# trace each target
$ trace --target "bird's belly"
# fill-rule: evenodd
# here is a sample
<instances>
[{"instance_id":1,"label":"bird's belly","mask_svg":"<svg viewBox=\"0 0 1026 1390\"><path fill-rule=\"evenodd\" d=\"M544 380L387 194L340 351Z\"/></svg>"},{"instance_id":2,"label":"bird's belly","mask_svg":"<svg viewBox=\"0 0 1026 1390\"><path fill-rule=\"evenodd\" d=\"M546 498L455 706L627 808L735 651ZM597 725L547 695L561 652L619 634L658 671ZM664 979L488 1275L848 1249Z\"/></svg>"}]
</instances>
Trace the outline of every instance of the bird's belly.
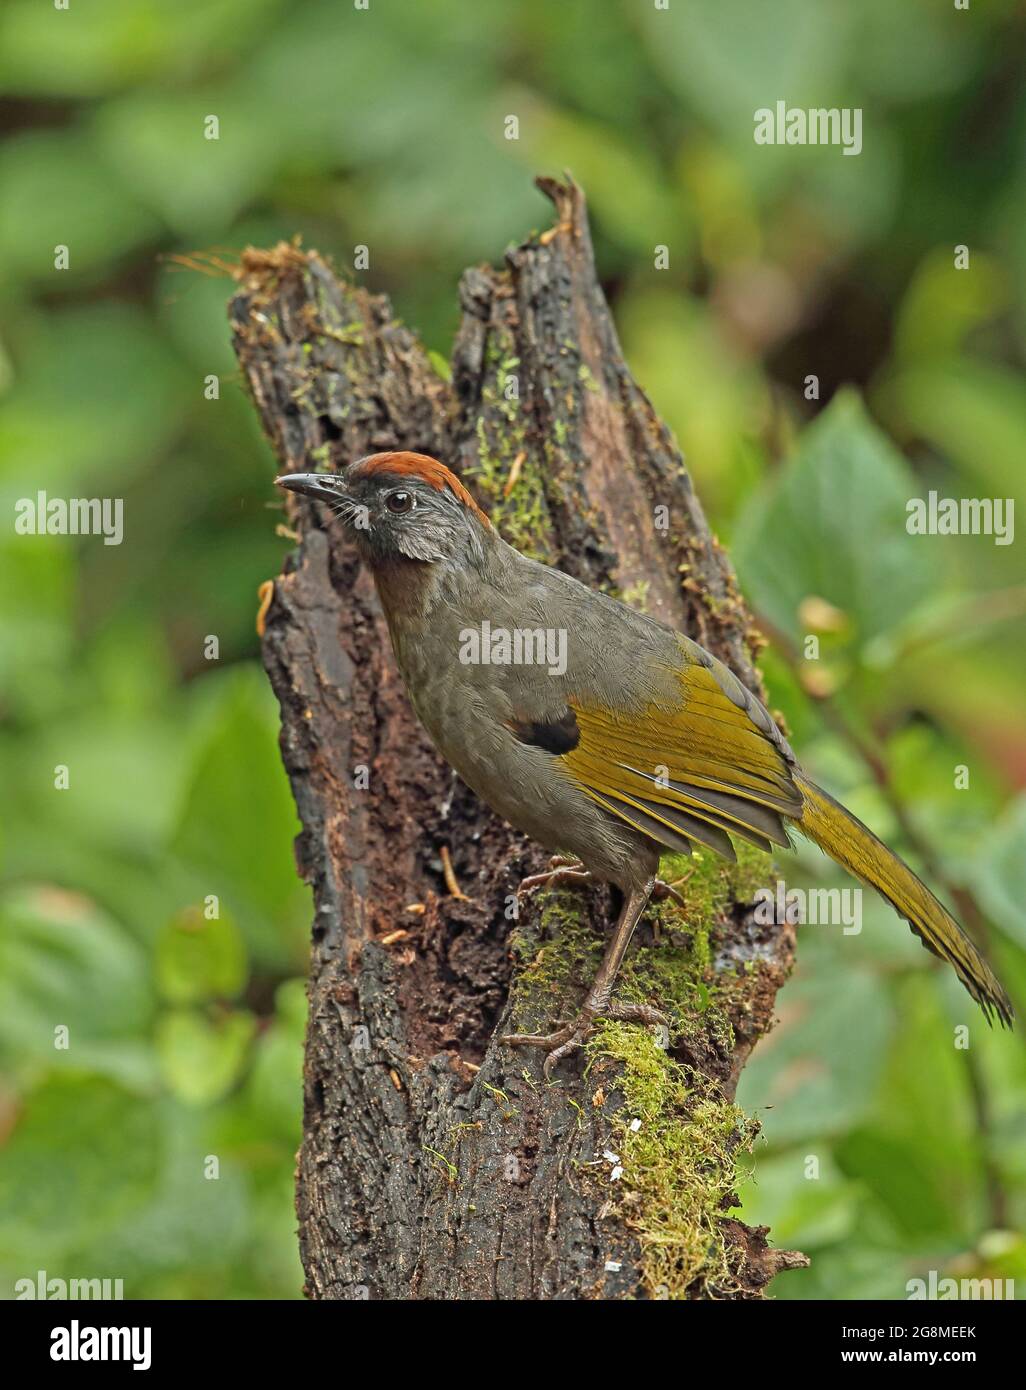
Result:
<instances>
[{"instance_id":1,"label":"bird's belly","mask_svg":"<svg viewBox=\"0 0 1026 1390\"><path fill-rule=\"evenodd\" d=\"M548 850L574 854L597 877L628 890L655 871L659 853L652 841L606 813L568 776L558 758L538 748L523 745L492 718L446 718L444 711L420 700L415 709L440 753L474 792L500 816Z\"/></svg>"}]
</instances>

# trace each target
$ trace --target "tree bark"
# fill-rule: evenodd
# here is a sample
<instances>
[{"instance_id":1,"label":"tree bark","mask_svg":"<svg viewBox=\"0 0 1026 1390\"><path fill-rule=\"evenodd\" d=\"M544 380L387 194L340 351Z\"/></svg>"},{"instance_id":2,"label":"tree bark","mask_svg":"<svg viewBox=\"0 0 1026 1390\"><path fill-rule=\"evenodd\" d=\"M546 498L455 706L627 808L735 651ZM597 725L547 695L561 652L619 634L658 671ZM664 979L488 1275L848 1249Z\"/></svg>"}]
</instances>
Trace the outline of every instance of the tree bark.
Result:
<instances>
[{"instance_id":1,"label":"tree bark","mask_svg":"<svg viewBox=\"0 0 1026 1390\"><path fill-rule=\"evenodd\" d=\"M502 1298L757 1297L777 1270L806 1263L729 1216L735 1161L753 1129L729 1104L750 1048L771 1025L775 996L793 964L793 928L759 925L744 902L695 896L684 919L661 907L639 929L632 953L687 973L687 1025L668 1040L633 1030L658 1083L651 1095L612 1032L543 1083L540 1053L508 1050L498 1040L515 1022L546 1027L571 1016L586 988L580 953L599 948L614 911L608 890L533 892L515 909L520 878L544 866L544 855L477 801L440 759L415 721L400 683L372 583L341 528L302 498L286 503L300 542L275 585L263 636L263 658L282 711L281 749L302 822L296 861L315 898L297 1210L307 1295L316 1298ZM229 315L243 375L283 470L338 467L375 450L412 448L438 456L460 473L510 541L592 585L616 592L699 640L758 692L752 628L727 559L709 530L673 440L628 371L596 275L583 196L573 182L537 181L556 208L556 226L506 254L504 267L468 269L460 285L462 316L447 382L384 298L340 280L318 255L290 245L245 253ZM450 891L443 850L465 897Z\"/></svg>"}]
</instances>

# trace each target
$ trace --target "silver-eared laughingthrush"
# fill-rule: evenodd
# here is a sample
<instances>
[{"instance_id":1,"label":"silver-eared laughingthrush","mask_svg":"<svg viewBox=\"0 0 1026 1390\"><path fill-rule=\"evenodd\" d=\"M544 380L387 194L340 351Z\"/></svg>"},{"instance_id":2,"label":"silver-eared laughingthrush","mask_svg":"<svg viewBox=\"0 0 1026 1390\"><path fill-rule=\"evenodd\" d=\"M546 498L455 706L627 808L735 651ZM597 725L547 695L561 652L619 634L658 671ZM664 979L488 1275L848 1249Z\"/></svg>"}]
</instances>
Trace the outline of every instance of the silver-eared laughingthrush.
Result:
<instances>
[{"instance_id":1,"label":"silver-eared laughingthrush","mask_svg":"<svg viewBox=\"0 0 1026 1390\"><path fill-rule=\"evenodd\" d=\"M361 459L339 474L286 474L277 480L284 488L325 501L349 528L374 575L399 667L414 709L442 755L480 797L516 827L551 850L572 853L590 876L619 887L625 902L611 941L578 1018L550 1036L512 1035L505 1040L546 1048L546 1069L584 1040L596 1016L659 1022L658 1011L613 1000L612 985L637 923L653 890L662 849L690 853L692 841L733 859L732 835L765 848L790 845L784 826L794 826L853 875L881 892L933 952L947 960L983 1011L1011 1022L1011 1002L987 963L950 914L906 865L851 814L809 780L765 708L720 661L672 628L523 555L502 540L459 479L445 465L423 454L393 451ZM557 633L566 648L549 663L467 660L467 633L533 633Z\"/></svg>"}]
</instances>

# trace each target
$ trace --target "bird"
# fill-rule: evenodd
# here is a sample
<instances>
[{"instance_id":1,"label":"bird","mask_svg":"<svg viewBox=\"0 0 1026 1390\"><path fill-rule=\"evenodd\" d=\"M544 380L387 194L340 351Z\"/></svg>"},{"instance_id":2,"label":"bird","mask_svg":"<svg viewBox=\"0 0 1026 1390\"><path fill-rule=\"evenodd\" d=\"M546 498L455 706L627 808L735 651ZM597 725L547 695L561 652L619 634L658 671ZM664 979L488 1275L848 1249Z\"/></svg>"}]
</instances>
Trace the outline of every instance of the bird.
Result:
<instances>
[{"instance_id":1,"label":"bird","mask_svg":"<svg viewBox=\"0 0 1026 1390\"><path fill-rule=\"evenodd\" d=\"M928 949L948 962L986 1017L1010 1026L1014 1015L1008 995L973 942L918 876L856 817L810 779L767 709L728 667L684 633L519 552L502 538L456 472L427 454L395 449L361 458L337 472L287 472L275 480L284 489L319 501L346 527L373 576L398 667L414 711L442 756L484 803L554 855L550 872L526 881L604 882L618 888L623 904L597 973L576 1016L549 1034L506 1034L504 1043L544 1049L544 1075L586 1041L599 1018L649 1024L667 1021L657 1008L615 998L614 983L638 921L661 884L657 870L666 850L690 855L695 845L734 860L733 839L742 838L765 850L791 846L788 830L797 831L889 902Z\"/></svg>"}]
</instances>

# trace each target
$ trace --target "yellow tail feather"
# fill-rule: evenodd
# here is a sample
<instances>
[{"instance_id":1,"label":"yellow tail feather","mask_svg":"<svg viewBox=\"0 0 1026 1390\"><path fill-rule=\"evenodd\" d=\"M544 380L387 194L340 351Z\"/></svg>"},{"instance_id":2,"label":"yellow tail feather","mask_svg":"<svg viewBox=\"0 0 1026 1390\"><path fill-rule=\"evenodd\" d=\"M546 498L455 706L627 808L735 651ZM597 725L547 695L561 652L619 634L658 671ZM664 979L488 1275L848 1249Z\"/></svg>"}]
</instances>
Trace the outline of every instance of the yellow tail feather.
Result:
<instances>
[{"instance_id":1,"label":"yellow tail feather","mask_svg":"<svg viewBox=\"0 0 1026 1390\"><path fill-rule=\"evenodd\" d=\"M949 962L972 997L979 1003L989 1021L993 1009L1004 1024L1011 1025L1014 1014L1009 997L972 941L918 877L853 815L800 773L795 779L804 799L804 809L796 827L846 870L876 890L888 900L932 952Z\"/></svg>"}]
</instances>

